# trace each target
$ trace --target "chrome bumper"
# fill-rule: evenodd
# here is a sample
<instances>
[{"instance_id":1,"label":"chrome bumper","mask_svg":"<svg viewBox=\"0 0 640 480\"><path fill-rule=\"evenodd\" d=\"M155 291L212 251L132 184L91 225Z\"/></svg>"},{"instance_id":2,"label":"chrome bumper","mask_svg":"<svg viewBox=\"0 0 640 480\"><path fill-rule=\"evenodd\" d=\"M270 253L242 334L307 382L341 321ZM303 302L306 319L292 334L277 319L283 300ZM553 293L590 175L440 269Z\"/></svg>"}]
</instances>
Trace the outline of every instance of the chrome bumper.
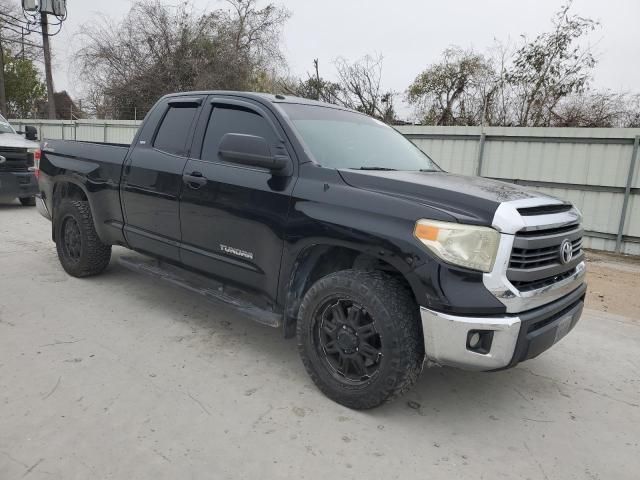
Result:
<instances>
[{"instance_id":1,"label":"chrome bumper","mask_svg":"<svg viewBox=\"0 0 640 480\"><path fill-rule=\"evenodd\" d=\"M468 370L477 370L484 371L508 368L540 354L562 339L578 322L582 313L587 286L583 284L563 298L539 308L511 316L491 317L474 317L458 316L435 311L421 306L421 315L425 344L426 360L441 365L452 366ZM472 339L475 333L486 339L485 343L473 345Z\"/></svg>"},{"instance_id":2,"label":"chrome bumper","mask_svg":"<svg viewBox=\"0 0 640 480\"><path fill-rule=\"evenodd\" d=\"M512 360L520 330L521 321L518 316L500 318L464 317L446 314L421 307L421 316L424 335L426 355L427 359L438 364L456 367L468 370L492 370L506 367ZM484 354L473 351L467 348L468 336L471 330L493 331L493 338L490 351Z\"/></svg>"},{"instance_id":3,"label":"chrome bumper","mask_svg":"<svg viewBox=\"0 0 640 480\"><path fill-rule=\"evenodd\" d=\"M36 195L35 199L36 203L36 208L39 213L44 217L49 220L51 220L51 216L45 203L43 199L42 199L40 195Z\"/></svg>"}]
</instances>

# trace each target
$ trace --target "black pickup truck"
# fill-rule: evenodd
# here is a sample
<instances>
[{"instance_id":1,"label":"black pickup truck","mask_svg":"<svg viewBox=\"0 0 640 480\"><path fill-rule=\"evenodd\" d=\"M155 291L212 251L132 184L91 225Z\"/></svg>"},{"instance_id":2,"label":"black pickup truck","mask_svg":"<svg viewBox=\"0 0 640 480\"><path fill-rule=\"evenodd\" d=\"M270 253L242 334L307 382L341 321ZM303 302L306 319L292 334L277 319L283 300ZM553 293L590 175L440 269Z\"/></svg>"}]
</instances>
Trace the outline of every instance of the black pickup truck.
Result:
<instances>
[{"instance_id":1,"label":"black pickup truck","mask_svg":"<svg viewBox=\"0 0 640 480\"><path fill-rule=\"evenodd\" d=\"M424 365L446 365L484 371L506 369L542 353L566 334L581 316L586 288L580 212L569 203L512 184L444 173L431 159L392 128L366 115L331 105L279 95L216 91L174 94L162 98L149 113L130 146L54 140L44 141L39 169L38 210L52 220L52 234L62 266L71 276L84 277L101 273L109 263L113 244L143 253L123 262L234 306L266 324L281 328L285 337L296 337L303 364L318 387L332 399L351 408L373 408L412 387ZM134 258L150 258L147 264Z\"/></svg>"}]
</instances>

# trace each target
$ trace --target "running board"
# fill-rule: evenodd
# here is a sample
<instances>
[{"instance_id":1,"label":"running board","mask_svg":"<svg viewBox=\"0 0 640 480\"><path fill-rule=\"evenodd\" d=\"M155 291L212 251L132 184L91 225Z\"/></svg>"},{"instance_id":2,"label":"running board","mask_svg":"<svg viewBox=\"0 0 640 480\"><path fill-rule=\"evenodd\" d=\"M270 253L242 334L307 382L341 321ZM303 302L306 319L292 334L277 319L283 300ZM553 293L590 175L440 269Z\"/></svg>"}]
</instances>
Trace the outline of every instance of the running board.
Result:
<instances>
[{"instance_id":1,"label":"running board","mask_svg":"<svg viewBox=\"0 0 640 480\"><path fill-rule=\"evenodd\" d=\"M225 285L208 277L153 258L141 256L124 256L119 258L119 263L126 268L136 272L142 273L199 294L215 303L223 303L245 314L258 323L276 328L282 326L282 315L258 306L243 298L243 291ZM237 295L230 295L227 291L233 291Z\"/></svg>"}]
</instances>

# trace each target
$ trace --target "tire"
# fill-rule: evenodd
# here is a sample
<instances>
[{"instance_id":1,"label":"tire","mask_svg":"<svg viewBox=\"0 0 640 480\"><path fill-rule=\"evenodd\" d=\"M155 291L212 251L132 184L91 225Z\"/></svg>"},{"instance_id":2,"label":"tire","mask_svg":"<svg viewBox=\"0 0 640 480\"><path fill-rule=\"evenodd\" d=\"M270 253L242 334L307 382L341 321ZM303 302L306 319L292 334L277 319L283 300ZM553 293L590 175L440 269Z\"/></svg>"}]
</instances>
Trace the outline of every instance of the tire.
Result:
<instances>
[{"instance_id":1,"label":"tire","mask_svg":"<svg viewBox=\"0 0 640 480\"><path fill-rule=\"evenodd\" d=\"M61 265L68 274L75 277L86 277L99 274L105 270L109 263L111 255L111 246L101 242L96 232L90 208L87 201L69 200L64 200L56 210L54 225L57 252Z\"/></svg>"},{"instance_id":2,"label":"tire","mask_svg":"<svg viewBox=\"0 0 640 480\"><path fill-rule=\"evenodd\" d=\"M304 296L301 306L297 326L298 349L306 370L319 389L332 400L352 409L370 409L392 400L409 390L415 383L422 369L424 357L424 344L419 318L419 309L409 289L397 279L380 271L345 270L331 274L317 281Z\"/></svg>"},{"instance_id":3,"label":"tire","mask_svg":"<svg viewBox=\"0 0 640 480\"><path fill-rule=\"evenodd\" d=\"M35 206L36 204L35 197L22 197L18 199L23 206Z\"/></svg>"}]
</instances>

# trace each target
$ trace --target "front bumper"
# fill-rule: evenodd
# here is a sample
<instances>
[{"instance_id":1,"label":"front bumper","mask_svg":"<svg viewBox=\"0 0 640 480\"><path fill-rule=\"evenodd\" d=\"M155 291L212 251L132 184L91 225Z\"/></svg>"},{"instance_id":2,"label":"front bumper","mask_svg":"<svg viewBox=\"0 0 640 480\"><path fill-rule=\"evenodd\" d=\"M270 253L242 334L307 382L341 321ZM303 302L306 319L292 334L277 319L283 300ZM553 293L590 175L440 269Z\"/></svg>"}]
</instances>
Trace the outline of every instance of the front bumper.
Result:
<instances>
[{"instance_id":1,"label":"front bumper","mask_svg":"<svg viewBox=\"0 0 640 480\"><path fill-rule=\"evenodd\" d=\"M2 172L0 175L0 199L10 199L31 197L35 195L39 192L37 181L33 172Z\"/></svg>"},{"instance_id":2,"label":"front bumper","mask_svg":"<svg viewBox=\"0 0 640 480\"><path fill-rule=\"evenodd\" d=\"M440 365L452 366L469 370L496 370L511 367L522 361L535 357L553 345L571 330L579 320L583 309L586 286L585 283L566 296L554 302L538 308L512 316L492 317L469 317L455 316L421 307L421 314L425 343L426 359ZM472 347L469 340L474 333L478 333L483 342L476 348Z\"/></svg>"}]
</instances>

